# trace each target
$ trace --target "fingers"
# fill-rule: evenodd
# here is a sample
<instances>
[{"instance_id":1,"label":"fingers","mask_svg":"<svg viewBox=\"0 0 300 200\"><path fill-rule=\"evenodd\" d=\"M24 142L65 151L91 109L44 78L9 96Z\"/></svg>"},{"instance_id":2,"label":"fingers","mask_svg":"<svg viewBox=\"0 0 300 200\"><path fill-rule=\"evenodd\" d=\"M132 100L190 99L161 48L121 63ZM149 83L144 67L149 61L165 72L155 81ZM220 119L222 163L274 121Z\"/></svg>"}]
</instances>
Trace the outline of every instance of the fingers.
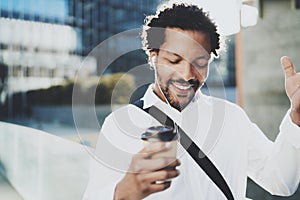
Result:
<instances>
[{"instance_id":1,"label":"fingers","mask_svg":"<svg viewBox=\"0 0 300 200\"><path fill-rule=\"evenodd\" d=\"M149 143L139 152L144 153L154 153L167 150L170 149L171 145L171 143L169 142L151 142L153 143Z\"/></svg>"},{"instance_id":2,"label":"fingers","mask_svg":"<svg viewBox=\"0 0 300 200\"><path fill-rule=\"evenodd\" d=\"M145 180L141 180L141 181L145 181L146 180L147 182L154 183L157 181L163 181L171 179L176 177L179 176L180 173L178 169L177 171L176 169L174 170L164 170L156 171L151 173L147 173L142 175L141 178Z\"/></svg>"},{"instance_id":3,"label":"fingers","mask_svg":"<svg viewBox=\"0 0 300 200\"><path fill-rule=\"evenodd\" d=\"M145 146L141 151L132 158L129 168L125 176L119 183L117 189L117 195L125 197L129 197L123 199L142 199L151 194L165 190L170 187L171 183L170 179L177 177L179 175L179 171L175 168L181 164L179 160L175 158L164 157L158 158L154 158L150 159L146 157L157 152L165 151L170 149L170 145L163 143L157 142L150 145Z\"/></svg>"},{"instance_id":4,"label":"fingers","mask_svg":"<svg viewBox=\"0 0 300 200\"><path fill-rule=\"evenodd\" d=\"M171 183L170 181L166 181L168 182L164 182L159 184L151 184L149 187L149 192L151 193L155 193L163 191L170 187Z\"/></svg>"},{"instance_id":5,"label":"fingers","mask_svg":"<svg viewBox=\"0 0 300 200\"><path fill-rule=\"evenodd\" d=\"M144 158L148 158L152 156L153 154L165 151L168 151L171 147L171 143L169 142L155 142L145 145L145 147L136 155Z\"/></svg>"},{"instance_id":6,"label":"fingers","mask_svg":"<svg viewBox=\"0 0 300 200\"><path fill-rule=\"evenodd\" d=\"M181 164L179 160L174 157L161 157L149 159L152 155L160 152L170 150L171 148L171 143L161 142L154 142L149 145L147 145L137 154L133 157L130 166L128 173L147 173L159 170L162 170L163 168L168 169L174 170L175 168Z\"/></svg>"},{"instance_id":7,"label":"fingers","mask_svg":"<svg viewBox=\"0 0 300 200\"><path fill-rule=\"evenodd\" d=\"M148 159L142 159L138 157L136 158L134 158L133 162L132 169L134 173L145 173L155 171L166 167L175 168L175 167L180 165L180 161L178 159L174 158L166 158Z\"/></svg>"},{"instance_id":8,"label":"fingers","mask_svg":"<svg viewBox=\"0 0 300 200\"><path fill-rule=\"evenodd\" d=\"M158 184L141 184L140 187L141 187L140 189L143 195L143 196L147 196L151 194L163 191L170 187L171 183L170 181L168 181Z\"/></svg>"},{"instance_id":9,"label":"fingers","mask_svg":"<svg viewBox=\"0 0 300 200\"><path fill-rule=\"evenodd\" d=\"M150 172L152 173L140 174L138 177L138 181L144 194L149 194L159 192L164 190L170 187L171 183L170 179L177 177L179 175L179 171L177 170L159 170L161 171Z\"/></svg>"},{"instance_id":10,"label":"fingers","mask_svg":"<svg viewBox=\"0 0 300 200\"><path fill-rule=\"evenodd\" d=\"M282 57L281 58L281 64L283 69L285 73L285 77L287 78L294 75L295 74L296 74L294 67L289 57L285 56L284 56Z\"/></svg>"}]
</instances>

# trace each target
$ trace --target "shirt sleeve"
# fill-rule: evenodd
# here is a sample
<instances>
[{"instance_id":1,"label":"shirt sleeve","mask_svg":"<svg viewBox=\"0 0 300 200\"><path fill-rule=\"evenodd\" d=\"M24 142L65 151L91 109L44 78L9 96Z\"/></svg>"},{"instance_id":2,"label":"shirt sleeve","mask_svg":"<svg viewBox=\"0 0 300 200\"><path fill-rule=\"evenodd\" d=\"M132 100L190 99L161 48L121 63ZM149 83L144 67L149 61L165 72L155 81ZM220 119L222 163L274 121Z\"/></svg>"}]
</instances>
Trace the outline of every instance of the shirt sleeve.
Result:
<instances>
[{"instance_id":1,"label":"shirt sleeve","mask_svg":"<svg viewBox=\"0 0 300 200\"><path fill-rule=\"evenodd\" d=\"M118 180L119 179L115 178L115 181L112 181L113 176L114 176L111 171L107 169L96 161L92 159L91 158L91 163L89 180L88 185L83 196L83 200L113 200L114 196L114 191L117 184ZM109 179L108 181L108 177L110 177Z\"/></svg>"},{"instance_id":2,"label":"shirt sleeve","mask_svg":"<svg viewBox=\"0 0 300 200\"><path fill-rule=\"evenodd\" d=\"M119 156L115 154L118 154L118 149L108 138L105 133L115 132L116 130L111 128L111 121L106 118L99 134L97 144L95 149L89 153L91 157L90 162L89 179L88 184L83 196L83 200L113 200L115 188L117 184L121 179L125 175L121 171L119 167L116 162L117 162L115 158ZM122 159L116 159L121 163L122 163Z\"/></svg>"},{"instance_id":3,"label":"shirt sleeve","mask_svg":"<svg viewBox=\"0 0 300 200\"><path fill-rule=\"evenodd\" d=\"M249 136L248 159L248 176L271 194L285 196L292 195L297 189L300 179L300 128L291 121L288 110L280 126L280 132L274 143L268 140L258 127L256 125L252 124L248 131Z\"/></svg>"},{"instance_id":4,"label":"shirt sleeve","mask_svg":"<svg viewBox=\"0 0 300 200\"><path fill-rule=\"evenodd\" d=\"M139 136L142 131L134 126L130 122L130 116L127 115L129 111L127 107L115 111L105 119L98 138L96 148L91 155L91 164L89 182L84 195L84 200L113 200L115 188L116 186L125 175L130 165L132 157L142 148L142 143ZM144 115L144 110L140 112ZM136 130L136 134L132 132Z\"/></svg>"},{"instance_id":5,"label":"shirt sleeve","mask_svg":"<svg viewBox=\"0 0 300 200\"><path fill-rule=\"evenodd\" d=\"M84 194L84 200L113 200L115 188L118 182L122 179L126 172L126 171L121 169L125 169L124 164L127 165L126 162L121 159L117 159L120 155L113 154L118 150L108 142L102 134L100 134L98 140L97 149L96 147L95 153L91 155L90 171L88 185ZM128 156L124 155L124 159Z\"/></svg>"},{"instance_id":6,"label":"shirt sleeve","mask_svg":"<svg viewBox=\"0 0 300 200\"><path fill-rule=\"evenodd\" d=\"M292 121L290 115L290 109L285 116L280 126L280 133L278 137L279 138L283 137L286 141L297 149L300 149L300 127L294 123Z\"/></svg>"}]
</instances>

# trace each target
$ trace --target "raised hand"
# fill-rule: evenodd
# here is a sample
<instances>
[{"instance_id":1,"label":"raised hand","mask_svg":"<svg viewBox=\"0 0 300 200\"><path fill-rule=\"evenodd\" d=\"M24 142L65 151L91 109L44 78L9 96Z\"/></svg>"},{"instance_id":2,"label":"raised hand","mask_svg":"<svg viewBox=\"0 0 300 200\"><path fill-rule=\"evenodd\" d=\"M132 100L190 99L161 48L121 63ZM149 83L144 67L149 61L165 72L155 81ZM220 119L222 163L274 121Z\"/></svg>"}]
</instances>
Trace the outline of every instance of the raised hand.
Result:
<instances>
[{"instance_id":1,"label":"raised hand","mask_svg":"<svg viewBox=\"0 0 300 200\"><path fill-rule=\"evenodd\" d=\"M162 142L156 142L146 146L139 152L134 156L132 160L128 171L124 177L117 185L115 191L114 200L140 200L144 198L153 193L159 192L165 190L170 187L171 181L168 181L168 179L177 177L179 175L179 171L175 167L180 165L179 160L174 158L161 158L151 159L152 155L160 152L169 150L169 146L168 143Z\"/></svg>"},{"instance_id":2,"label":"raised hand","mask_svg":"<svg viewBox=\"0 0 300 200\"><path fill-rule=\"evenodd\" d=\"M300 126L300 73L296 73L296 72L292 63L289 57L285 56L284 55L281 59L281 64L285 74L285 87L287 95L289 98L291 102L291 113L290 115L293 122L299 126Z\"/></svg>"}]
</instances>

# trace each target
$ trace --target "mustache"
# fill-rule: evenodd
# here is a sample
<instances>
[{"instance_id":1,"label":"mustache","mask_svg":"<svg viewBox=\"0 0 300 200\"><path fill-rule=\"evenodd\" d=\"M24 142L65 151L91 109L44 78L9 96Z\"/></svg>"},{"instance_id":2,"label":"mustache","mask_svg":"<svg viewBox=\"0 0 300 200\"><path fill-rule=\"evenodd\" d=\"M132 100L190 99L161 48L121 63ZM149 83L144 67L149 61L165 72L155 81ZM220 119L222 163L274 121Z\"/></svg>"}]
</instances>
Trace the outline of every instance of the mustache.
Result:
<instances>
[{"instance_id":1,"label":"mustache","mask_svg":"<svg viewBox=\"0 0 300 200\"><path fill-rule=\"evenodd\" d=\"M200 85L200 83L198 79L193 79L186 81L182 79L177 79L179 80L169 80L170 84L172 82L174 82L185 85L189 85L196 86Z\"/></svg>"},{"instance_id":2,"label":"mustache","mask_svg":"<svg viewBox=\"0 0 300 200\"><path fill-rule=\"evenodd\" d=\"M192 79L188 81L189 84L195 86L196 85L197 87L200 83L198 79Z\"/></svg>"}]
</instances>

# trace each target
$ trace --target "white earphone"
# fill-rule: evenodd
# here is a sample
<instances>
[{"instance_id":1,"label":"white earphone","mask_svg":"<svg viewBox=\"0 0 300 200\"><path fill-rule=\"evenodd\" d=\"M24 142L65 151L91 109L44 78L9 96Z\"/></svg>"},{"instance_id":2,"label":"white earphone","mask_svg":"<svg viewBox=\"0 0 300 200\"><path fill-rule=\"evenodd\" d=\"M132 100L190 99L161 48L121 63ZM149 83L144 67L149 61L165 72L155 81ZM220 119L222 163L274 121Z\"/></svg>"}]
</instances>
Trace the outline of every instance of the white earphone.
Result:
<instances>
[{"instance_id":1,"label":"white earphone","mask_svg":"<svg viewBox=\"0 0 300 200\"><path fill-rule=\"evenodd\" d=\"M155 64L156 60L156 56L153 56L151 59L151 67L154 69L156 65Z\"/></svg>"}]
</instances>

